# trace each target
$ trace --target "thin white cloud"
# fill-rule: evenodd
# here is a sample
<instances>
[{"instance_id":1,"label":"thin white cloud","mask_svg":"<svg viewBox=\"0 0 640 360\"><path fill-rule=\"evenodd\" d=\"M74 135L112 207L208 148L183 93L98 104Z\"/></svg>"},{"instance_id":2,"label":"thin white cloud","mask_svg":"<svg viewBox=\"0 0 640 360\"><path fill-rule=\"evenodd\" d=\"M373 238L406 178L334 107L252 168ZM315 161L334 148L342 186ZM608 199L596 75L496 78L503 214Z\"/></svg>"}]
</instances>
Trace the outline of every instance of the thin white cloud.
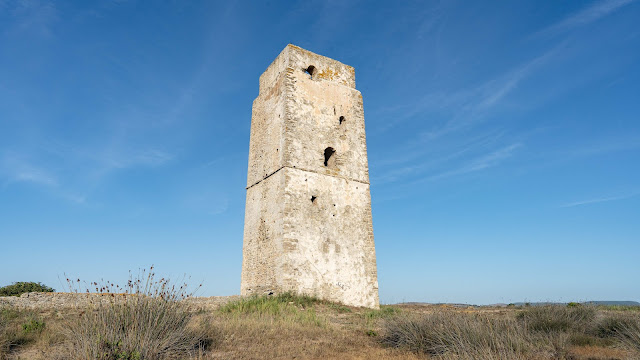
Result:
<instances>
[{"instance_id":1,"label":"thin white cloud","mask_svg":"<svg viewBox=\"0 0 640 360\"><path fill-rule=\"evenodd\" d=\"M562 208L575 207L584 205L600 203L613 201L626 199L634 197L640 194L640 192L636 192L630 194L615 196L596 198L568 203L559 206Z\"/></svg>"},{"instance_id":2,"label":"thin white cloud","mask_svg":"<svg viewBox=\"0 0 640 360\"><path fill-rule=\"evenodd\" d=\"M589 24L596 21L621 8L633 2L635 0L605 0L603 1L595 1L592 5L577 12L537 33L536 35L551 35L556 34Z\"/></svg>"},{"instance_id":3,"label":"thin white cloud","mask_svg":"<svg viewBox=\"0 0 640 360\"><path fill-rule=\"evenodd\" d=\"M550 61L565 45L561 44L544 53L522 64L501 76L488 81L469 92L463 103L455 104L455 115L445 126L437 131L423 134L428 139L440 136L459 129L465 128L484 118L493 110L501 105L509 95L515 91L523 80L532 75L536 69Z\"/></svg>"},{"instance_id":4,"label":"thin white cloud","mask_svg":"<svg viewBox=\"0 0 640 360\"><path fill-rule=\"evenodd\" d=\"M124 169L142 166L143 167L155 167L160 166L173 159L174 155L158 149L148 148L150 149L122 151L119 148L117 152L108 152L102 157L97 159L98 162L103 164L102 172L106 173L116 169Z\"/></svg>"},{"instance_id":5,"label":"thin white cloud","mask_svg":"<svg viewBox=\"0 0 640 360\"><path fill-rule=\"evenodd\" d=\"M0 8L4 8L11 14L15 21L11 25L6 32L16 36L24 36L24 34L32 34L37 36L48 37L52 36L53 32L53 26L59 18L55 2L44 0L26 0L20 1L0 3Z\"/></svg>"},{"instance_id":6,"label":"thin white cloud","mask_svg":"<svg viewBox=\"0 0 640 360\"><path fill-rule=\"evenodd\" d=\"M486 117L493 111L503 105L506 98L516 90L522 81L531 76L540 67L551 61L565 46L564 41L541 55L521 64L502 74L484 82L479 85L451 92L440 92L428 93L419 100L411 104L382 110L382 112L391 112L397 114L393 121L389 121L377 129L382 133L402 121L412 117L433 112L448 114L450 119L439 127L419 134L419 143L423 143L459 130L465 129Z\"/></svg>"},{"instance_id":7,"label":"thin white cloud","mask_svg":"<svg viewBox=\"0 0 640 360\"><path fill-rule=\"evenodd\" d=\"M173 155L161 150L157 149L145 149L134 154L129 163L129 166L136 165L140 165L154 167L162 165L167 162L173 159L174 157Z\"/></svg>"},{"instance_id":8,"label":"thin white cloud","mask_svg":"<svg viewBox=\"0 0 640 360\"><path fill-rule=\"evenodd\" d=\"M0 183L4 189L13 184L28 183L42 187L49 194L74 204L86 205L90 197L91 191L101 183L105 177L114 172L131 168L144 167L152 168L161 166L173 159L174 155L155 148L150 148L127 151L117 148L103 153L86 148L82 149L59 142L51 142L40 146L39 150L45 152L25 152L5 151L0 158ZM73 171L64 171L71 168Z\"/></svg>"},{"instance_id":9,"label":"thin white cloud","mask_svg":"<svg viewBox=\"0 0 640 360\"><path fill-rule=\"evenodd\" d=\"M640 136L633 136L623 135L616 138L611 138L607 139L587 145L565 151L562 155L569 157L590 156L614 152L634 150L640 147Z\"/></svg>"},{"instance_id":10,"label":"thin white cloud","mask_svg":"<svg viewBox=\"0 0 640 360\"><path fill-rule=\"evenodd\" d=\"M403 157L391 157L385 160L376 161L378 166L389 166L393 168L373 180L378 184L394 182L401 179L423 173L428 170L436 168L445 164L454 162L461 158L471 156L471 154L485 151L490 148L495 148L496 144L503 141L504 132L500 131L491 131L471 137L462 137L452 145L446 145L442 150L434 150L433 148L426 146L409 153L405 153Z\"/></svg>"},{"instance_id":11,"label":"thin white cloud","mask_svg":"<svg viewBox=\"0 0 640 360\"><path fill-rule=\"evenodd\" d=\"M224 199L215 205L209 213L209 215L219 215L224 213L228 210L229 206L229 201L226 197Z\"/></svg>"},{"instance_id":12,"label":"thin white cloud","mask_svg":"<svg viewBox=\"0 0 640 360\"><path fill-rule=\"evenodd\" d=\"M10 183L21 182L31 183L53 187L58 185L58 182L55 176L46 170L40 167L34 165L30 162L15 155L9 154L4 154L2 161L2 173L5 179L5 186Z\"/></svg>"},{"instance_id":13,"label":"thin white cloud","mask_svg":"<svg viewBox=\"0 0 640 360\"><path fill-rule=\"evenodd\" d=\"M58 174L42 166L40 166L22 156L10 152L4 154L0 162L0 180L2 180L2 186L6 187L12 184L26 183L41 187L47 192L56 197L63 199L68 202L81 205L85 203L87 199L85 195L79 194L72 190L65 189Z\"/></svg>"},{"instance_id":14,"label":"thin white cloud","mask_svg":"<svg viewBox=\"0 0 640 360\"><path fill-rule=\"evenodd\" d=\"M497 166L505 160L513 156L514 152L524 144L519 143L515 143L502 148L501 148L477 158L456 169L446 171L438 174L432 175L415 182L434 181L450 177L472 173L480 171Z\"/></svg>"}]
</instances>

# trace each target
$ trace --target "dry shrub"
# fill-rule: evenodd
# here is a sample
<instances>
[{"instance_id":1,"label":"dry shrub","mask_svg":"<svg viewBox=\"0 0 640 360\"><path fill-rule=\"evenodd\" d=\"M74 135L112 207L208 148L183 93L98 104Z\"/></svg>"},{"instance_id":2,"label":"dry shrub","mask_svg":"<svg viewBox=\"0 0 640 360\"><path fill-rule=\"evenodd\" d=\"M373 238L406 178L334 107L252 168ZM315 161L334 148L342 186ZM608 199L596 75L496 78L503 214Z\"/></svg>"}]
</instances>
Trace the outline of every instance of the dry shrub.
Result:
<instances>
[{"instance_id":1,"label":"dry shrub","mask_svg":"<svg viewBox=\"0 0 640 360\"><path fill-rule=\"evenodd\" d=\"M445 359L527 359L528 354L534 350L539 351L550 347L548 343L536 344L537 339L532 339L525 329L514 320L503 318L493 318L480 314L463 314L452 312L442 311L429 314L416 315L405 314L385 320L382 342L387 345L398 348L407 348L414 352L428 354L435 357Z\"/></svg>"},{"instance_id":2,"label":"dry shrub","mask_svg":"<svg viewBox=\"0 0 640 360\"><path fill-rule=\"evenodd\" d=\"M4 359L9 350L9 345L10 343L7 335L8 321L5 316L5 309L0 309L0 360Z\"/></svg>"},{"instance_id":3,"label":"dry shrub","mask_svg":"<svg viewBox=\"0 0 640 360\"><path fill-rule=\"evenodd\" d=\"M632 350L635 351L640 359L640 319L636 318L628 319L626 321L621 321L618 326L615 330L617 338L625 345Z\"/></svg>"},{"instance_id":4,"label":"dry shrub","mask_svg":"<svg viewBox=\"0 0 640 360\"><path fill-rule=\"evenodd\" d=\"M168 279L155 280L152 266L148 274L144 271L135 279L130 277L128 284L124 288L124 294L114 294L112 290L121 288L110 283L102 286L93 283L103 294L90 309L76 320L69 323L65 332L69 345L67 359L136 360L140 359L152 360L184 358L196 351L202 338L193 330L188 325L192 317L180 300L190 296L185 283L180 286L172 285Z\"/></svg>"},{"instance_id":5,"label":"dry shrub","mask_svg":"<svg viewBox=\"0 0 640 360\"><path fill-rule=\"evenodd\" d=\"M593 323L596 316L596 307L584 305L571 307L559 305L546 305L529 307L516 315L518 319L524 322L529 330L550 333L556 332L583 331L587 330Z\"/></svg>"}]
</instances>

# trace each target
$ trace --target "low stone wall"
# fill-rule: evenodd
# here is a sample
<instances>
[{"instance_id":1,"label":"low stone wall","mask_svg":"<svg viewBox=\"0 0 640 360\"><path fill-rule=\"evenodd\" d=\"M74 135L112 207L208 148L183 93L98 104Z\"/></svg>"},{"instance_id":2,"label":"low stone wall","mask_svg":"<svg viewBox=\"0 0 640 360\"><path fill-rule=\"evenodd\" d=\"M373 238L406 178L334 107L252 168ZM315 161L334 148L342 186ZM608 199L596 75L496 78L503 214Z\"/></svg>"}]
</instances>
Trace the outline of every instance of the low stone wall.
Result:
<instances>
[{"instance_id":1,"label":"low stone wall","mask_svg":"<svg viewBox=\"0 0 640 360\"><path fill-rule=\"evenodd\" d=\"M0 307L7 306L14 307L19 309L36 310L57 310L77 308L84 308L101 303L107 304L115 299L121 298L132 295L118 294L111 294L61 293L55 292L51 293L33 292L23 294L19 297L0 297ZM182 300L190 310L214 310L224 304L241 298L239 295L232 296L195 297Z\"/></svg>"}]
</instances>

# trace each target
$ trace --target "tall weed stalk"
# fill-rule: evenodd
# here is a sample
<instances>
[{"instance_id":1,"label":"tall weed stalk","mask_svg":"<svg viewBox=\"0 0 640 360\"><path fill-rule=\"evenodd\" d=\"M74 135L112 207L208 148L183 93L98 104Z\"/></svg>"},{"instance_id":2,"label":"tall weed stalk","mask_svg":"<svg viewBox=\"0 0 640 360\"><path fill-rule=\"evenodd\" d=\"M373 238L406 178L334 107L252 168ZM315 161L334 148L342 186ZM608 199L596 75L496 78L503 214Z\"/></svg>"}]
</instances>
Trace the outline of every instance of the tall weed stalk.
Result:
<instances>
[{"instance_id":1,"label":"tall weed stalk","mask_svg":"<svg viewBox=\"0 0 640 360\"><path fill-rule=\"evenodd\" d=\"M186 282L174 284L167 278L156 279L152 266L149 271L143 270L134 277L131 273L127 283L124 287L108 282L102 284L90 283L96 291L91 307L76 320L69 323L65 333L69 343L68 359L133 360L160 360L187 356L197 349L202 338L187 326L193 316L180 301L194 294L188 290ZM67 280L71 288L78 292L80 281ZM90 292L88 286L85 291Z\"/></svg>"}]
</instances>

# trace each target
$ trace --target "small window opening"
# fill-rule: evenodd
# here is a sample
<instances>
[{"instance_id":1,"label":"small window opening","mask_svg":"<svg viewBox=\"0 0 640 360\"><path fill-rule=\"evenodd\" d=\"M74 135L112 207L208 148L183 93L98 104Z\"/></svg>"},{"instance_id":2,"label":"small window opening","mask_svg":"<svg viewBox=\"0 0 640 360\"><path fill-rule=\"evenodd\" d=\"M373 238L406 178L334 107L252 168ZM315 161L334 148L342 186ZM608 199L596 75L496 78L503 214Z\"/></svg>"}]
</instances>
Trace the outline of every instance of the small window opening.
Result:
<instances>
[{"instance_id":1,"label":"small window opening","mask_svg":"<svg viewBox=\"0 0 640 360\"><path fill-rule=\"evenodd\" d=\"M339 119L339 124L342 125L345 120L344 116L340 116Z\"/></svg>"},{"instance_id":2,"label":"small window opening","mask_svg":"<svg viewBox=\"0 0 640 360\"><path fill-rule=\"evenodd\" d=\"M324 150L324 166L329 167L334 167L335 165L335 154L336 150L331 147L329 147Z\"/></svg>"},{"instance_id":3,"label":"small window opening","mask_svg":"<svg viewBox=\"0 0 640 360\"><path fill-rule=\"evenodd\" d=\"M305 73L306 73L310 76L310 80L311 78L312 80L315 73L316 69L313 65L310 65L306 70L305 68Z\"/></svg>"},{"instance_id":4,"label":"small window opening","mask_svg":"<svg viewBox=\"0 0 640 360\"><path fill-rule=\"evenodd\" d=\"M311 198L311 202L314 203L315 203L315 202L317 198L316 196L312 196Z\"/></svg>"}]
</instances>

